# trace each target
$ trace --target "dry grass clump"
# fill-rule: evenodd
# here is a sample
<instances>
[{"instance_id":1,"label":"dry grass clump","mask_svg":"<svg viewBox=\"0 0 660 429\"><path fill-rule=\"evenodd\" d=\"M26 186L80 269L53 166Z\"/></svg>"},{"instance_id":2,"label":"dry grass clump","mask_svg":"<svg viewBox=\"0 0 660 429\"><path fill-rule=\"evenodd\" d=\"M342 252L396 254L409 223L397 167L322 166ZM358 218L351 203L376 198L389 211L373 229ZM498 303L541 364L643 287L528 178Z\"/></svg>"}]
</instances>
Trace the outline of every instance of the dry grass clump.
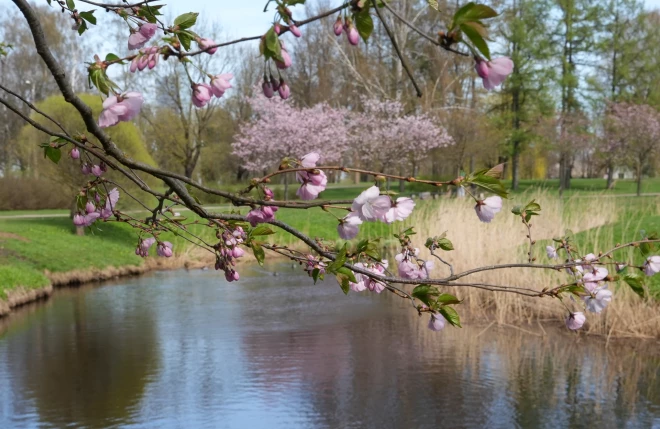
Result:
<instances>
[{"instance_id":1,"label":"dry grass clump","mask_svg":"<svg viewBox=\"0 0 660 429\"><path fill-rule=\"evenodd\" d=\"M614 199L599 199L597 211L582 198L573 198L563 201L544 192L536 192L506 201L502 210L491 224L483 224L478 221L471 203L463 200L444 200L439 204L425 206L414 215L413 223L418 233L414 238L416 246L422 248L426 238L439 235L446 231L448 237L454 244L455 250L444 254L454 266L455 273L485 265L528 262L526 253L529 246L526 229L518 218L509 212L515 204L523 204L533 198L542 205L542 215L532 220L532 239L539 240L560 236L568 229L577 232L601 226L615 221L617 212ZM510 293L492 292L463 286L450 289L452 293L465 300L461 306L470 310L464 317L468 319L493 319L501 325L528 323L551 320L561 324L568 313L558 300L549 298L532 298ZM609 284L616 294L606 310L599 314L587 313L588 321L584 331L609 337L631 337L660 338L660 306L653 300L643 301L625 285ZM567 273L531 268L511 268L478 273L461 279L466 282L476 282L530 288L540 290L566 283L569 279ZM537 244L533 254L537 257L536 263L549 263L544 250ZM437 263L432 277L443 277L449 274L447 267ZM582 311L581 303L569 300L565 303L575 311ZM617 240L613 236L612 244Z\"/></svg>"}]
</instances>

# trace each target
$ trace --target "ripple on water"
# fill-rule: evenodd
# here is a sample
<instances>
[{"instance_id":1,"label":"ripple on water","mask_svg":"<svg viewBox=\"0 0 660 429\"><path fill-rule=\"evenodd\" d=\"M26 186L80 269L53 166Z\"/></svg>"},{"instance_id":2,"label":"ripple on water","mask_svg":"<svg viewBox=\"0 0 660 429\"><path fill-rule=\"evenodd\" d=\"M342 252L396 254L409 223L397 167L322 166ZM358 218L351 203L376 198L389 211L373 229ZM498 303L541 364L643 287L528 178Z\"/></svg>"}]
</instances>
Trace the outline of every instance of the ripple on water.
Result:
<instances>
[{"instance_id":1,"label":"ripple on water","mask_svg":"<svg viewBox=\"0 0 660 429\"><path fill-rule=\"evenodd\" d=\"M255 265L242 267L240 283L228 283L214 271L156 273L103 286L60 291L48 302L13 314L0 338L0 428L29 427L279 428L446 427L604 427L660 427L659 357L640 350L605 348L596 341L575 342L572 336L535 337L519 332L493 328L477 338L483 328L446 329L437 335L426 329L426 318L417 318L403 302L390 296L365 293L344 296L333 280L313 285L308 277L285 266L261 268ZM282 275L272 276L271 269L279 269Z\"/></svg>"}]
</instances>

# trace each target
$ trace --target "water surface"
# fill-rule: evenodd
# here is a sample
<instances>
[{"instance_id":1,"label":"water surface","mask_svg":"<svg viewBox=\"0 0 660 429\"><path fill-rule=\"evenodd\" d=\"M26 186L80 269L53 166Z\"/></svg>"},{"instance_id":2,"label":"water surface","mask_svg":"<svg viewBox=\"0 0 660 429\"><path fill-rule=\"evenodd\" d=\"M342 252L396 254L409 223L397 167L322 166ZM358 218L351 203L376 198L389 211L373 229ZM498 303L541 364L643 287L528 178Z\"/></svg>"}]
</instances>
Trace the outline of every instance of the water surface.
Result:
<instances>
[{"instance_id":1,"label":"water surface","mask_svg":"<svg viewBox=\"0 0 660 429\"><path fill-rule=\"evenodd\" d=\"M434 333L426 329L427 318L418 318L405 302L393 296L364 293L344 296L334 281L313 285L309 278L285 264L264 269L256 266L244 267L240 283L225 283L223 276L211 271L164 272L92 287L59 291L47 302L22 309L0 323L0 428L44 427L215 428L488 428L537 427L660 428L660 357L642 347L610 346L575 335L536 335L491 327L467 319L465 328ZM268 269L281 271L276 277Z\"/></svg>"}]
</instances>

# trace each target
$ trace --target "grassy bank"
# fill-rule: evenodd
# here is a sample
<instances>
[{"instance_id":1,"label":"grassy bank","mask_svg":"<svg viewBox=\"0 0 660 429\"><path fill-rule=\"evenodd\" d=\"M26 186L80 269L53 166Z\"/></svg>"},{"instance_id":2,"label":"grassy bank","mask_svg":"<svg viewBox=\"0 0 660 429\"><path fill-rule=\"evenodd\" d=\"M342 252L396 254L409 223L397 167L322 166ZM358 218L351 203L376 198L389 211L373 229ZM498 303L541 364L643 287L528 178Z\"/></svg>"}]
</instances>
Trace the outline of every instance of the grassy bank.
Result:
<instances>
[{"instance_id":1,"label":"grassy bank","mask_svg":"<svg viewBox=\"0 0 660 429\"><path fill-rule=\"evenodd\" d=\"M524 226L509 211L512 206L536 198L543 207L542 216L534 219L532 233L538 243L534 251L539 262L545 261L544 241L569 229L575 232L575 240L582 254L607 250L617 243L638 239L640 229L660 231L660 198L654 197L585 198L575 195L560 200L550 191L530 191L514 195L490 226L479 223L469 200L447 199L420 201L411 219L390 226L380 223L369 223L362 226L358 238L384 236L383 247L396 249L392 234L413 225L417 227L419 248L427 236L438 235L446 231L457 248L448 255L457 271L494 263L524 262L527 245ZM125 224L100 223L100 229L77 237L70 220L65 217L52 218L0 219L0 298L17 286L40 288L54 275L76 271L102 270L111 267L140 267L145 261L132 253L138 238ZM590 319L589 330L604 335L630 335L655 336L660 330L656 304L642 300L624 285L618 289L610 311ZM565 311L555 299L526 299L508 294L495 294L460 288L451 291L466 300L465 306L476 312L488 312L503 324L518 320L526 321L563 318ZM319 209L301 211L280 210L276 217L313 237L338 238L336 231L337 221L332 215ZM558 273L535 270L500 270L486 275L469 277L474 281L540 288L565 282L566 278ZM189 252L190 246L180 238L171 236L167 240L174 242L177 254ZM660 299L660 278L654 278L648 284L650 295ZM280 244L291 244L295 242L289 235L281 231L270 238ZM357 187L345 196L336 195L332 198L352 198L362 189ZM210 238L212 230L194 225L193 230L202 231ZM647 317L651 322L635 326L640 317ZM435 276L444 275L444 267L437 267ZM346 212L336 211L339 217Z\"/></svg>"}]
</instances>

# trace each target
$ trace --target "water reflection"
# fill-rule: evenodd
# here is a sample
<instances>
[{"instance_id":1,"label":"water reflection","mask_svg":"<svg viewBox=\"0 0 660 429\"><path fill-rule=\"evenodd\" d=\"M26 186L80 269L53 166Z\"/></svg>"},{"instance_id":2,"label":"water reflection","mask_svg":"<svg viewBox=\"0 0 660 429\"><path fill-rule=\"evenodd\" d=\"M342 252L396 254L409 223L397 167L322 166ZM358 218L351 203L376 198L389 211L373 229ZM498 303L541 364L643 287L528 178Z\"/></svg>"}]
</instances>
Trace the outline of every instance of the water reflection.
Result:
<instances>
[{"instance_id":1,"label":"water reflection","mask_svg":"<svg viewBox=\"0 0 660 429\"><path fill-rule=\"evenodd\" d=\"M604 346L601 342L565 335L536 336L517 331L477 327L433 333L405 307L405 303L392 297L365 294L345 297L333 282L315 286L283 265L277 278L257 266L238 284L227 284L215 272L160 273L112 286L58 294L46 304L12 316L0 338L0 427L61 426L66 423L87 427L324 427L660 427L660 358L651 350Z\"/></svg>"}]
</instances>

